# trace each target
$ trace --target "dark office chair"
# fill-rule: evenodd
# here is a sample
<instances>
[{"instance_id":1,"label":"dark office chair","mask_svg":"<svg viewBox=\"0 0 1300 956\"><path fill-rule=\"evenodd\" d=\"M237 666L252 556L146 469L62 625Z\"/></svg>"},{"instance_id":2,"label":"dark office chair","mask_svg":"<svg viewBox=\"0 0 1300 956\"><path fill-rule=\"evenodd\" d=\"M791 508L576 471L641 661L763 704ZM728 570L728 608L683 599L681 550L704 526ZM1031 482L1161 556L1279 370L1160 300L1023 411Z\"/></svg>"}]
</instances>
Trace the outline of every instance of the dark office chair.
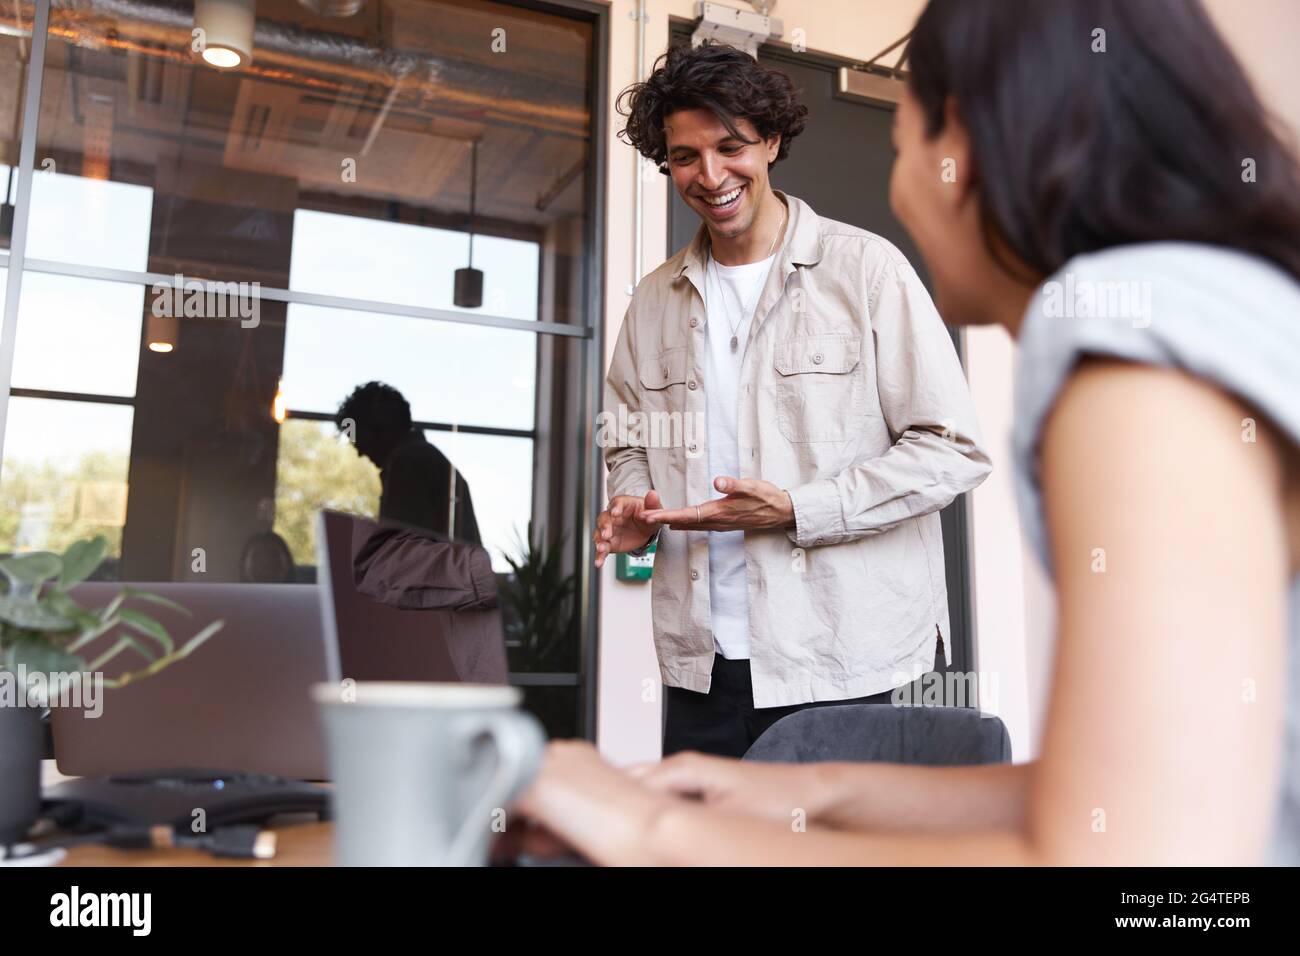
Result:
<instances>
[{"instance_id":1,"label":"dark office chair","mask_svg":"<svg viewBox=\"0 0 1300 956\"><path fill-rule=\"evenodd\" d=\"M749 748L743 759L773 762L857 761L939 766L999 763L1011 760L1010 737L1000 718L965 707L897 707L886 704L858 704L802 709L776 722Z\"/></svg>"}]
</instances>

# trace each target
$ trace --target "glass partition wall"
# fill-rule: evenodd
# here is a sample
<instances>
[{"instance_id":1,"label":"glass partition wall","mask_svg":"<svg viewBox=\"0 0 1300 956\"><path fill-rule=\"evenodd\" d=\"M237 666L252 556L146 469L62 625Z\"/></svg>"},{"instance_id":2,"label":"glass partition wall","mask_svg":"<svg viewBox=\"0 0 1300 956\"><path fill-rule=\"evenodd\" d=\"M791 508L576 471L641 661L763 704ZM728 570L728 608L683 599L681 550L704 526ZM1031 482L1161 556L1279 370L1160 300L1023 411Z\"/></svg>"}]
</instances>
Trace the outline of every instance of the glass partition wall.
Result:
<instances>
[{"instance_id":1,"label":"glass partition wall","mask_svg":"<svg viewBox=\"0 0 1300 956\"><path fill-rule=\"evenodd\" d=\"M513 679L555 735L591 733L589 533L593 460L587 437L598 370L600 89L605 14L593 3L510 3L485 0L198 0L19 0L0 5L0 289L6 304L0 367L8 382L0 473L0 553L61 549L78 538L104 533L112 546L100 576L129 581L234 581L258 579L251 544L278 536L292 558L291 580L315 581L314 514L325 507L374 516L381 492L379 471L334 424L339 405L359 384L382 381L406 398L413 423L468 487L477 527L501 583Z\"/></svg>"}]
</instances>

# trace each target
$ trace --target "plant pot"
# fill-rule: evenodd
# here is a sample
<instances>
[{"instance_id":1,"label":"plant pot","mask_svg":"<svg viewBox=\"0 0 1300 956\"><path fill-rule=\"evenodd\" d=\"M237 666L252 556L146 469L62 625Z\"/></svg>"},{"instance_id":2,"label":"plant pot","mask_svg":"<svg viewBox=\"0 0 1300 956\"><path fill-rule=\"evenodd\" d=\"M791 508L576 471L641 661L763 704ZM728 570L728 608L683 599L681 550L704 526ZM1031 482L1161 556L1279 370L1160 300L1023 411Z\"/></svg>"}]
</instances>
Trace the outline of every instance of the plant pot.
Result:
<instances>
[{"instance_id":1,"label":"plant pot","mask_svg":"<svg viewBox=\"0 0 1300 956\"><path fill-rule=\"evenodd\" d=\"M43 738L39 707L0 705L0 845L21 842L37 819L40 808L40 781Z\"/></svg>"}]
</instances>

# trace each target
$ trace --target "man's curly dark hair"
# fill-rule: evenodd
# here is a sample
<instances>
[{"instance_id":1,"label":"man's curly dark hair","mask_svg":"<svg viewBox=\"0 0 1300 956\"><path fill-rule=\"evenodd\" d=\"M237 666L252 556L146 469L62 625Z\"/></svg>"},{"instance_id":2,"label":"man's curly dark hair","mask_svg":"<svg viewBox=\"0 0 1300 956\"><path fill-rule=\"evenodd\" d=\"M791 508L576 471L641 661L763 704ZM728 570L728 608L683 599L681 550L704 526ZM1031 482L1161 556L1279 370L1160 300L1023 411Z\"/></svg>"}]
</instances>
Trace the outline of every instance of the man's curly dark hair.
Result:
<instances>
[{"instance_id":1,"label":"man's curly dark hair","mask_svg":"<svg viewBox=\"0 0 1300 956\"><path fill-rule=\"evenodd\" d=\"M769 167L787 156L791 141L804 129L808 109L797 101L797 93L790 78L780 71L764 67L743 50L714 42L695 47L676 45L659 58L650 77L621 91L617 101L618 111L628 119L619 136L666 172L667 147L663 126L664 118L677 110L703 108L715 113L733 136L747 143L754 144L736 128L735 118L746 118L764 140L777 132L782 136L777 156Z\"/></svg>"},{"instance_id":2,"label":"man's curly dark hair","mask_svg":"<svg viewBox=\"0 0 1300 956\"><path fill-rule=\"evenodd\" d=\"M356 423L396 429L407 429L411 427L412 421L409 403L398 390L384 383L372 381L356 387L340 406L335 415L335 425L341 432L346 428L345 423L350 419Z\"/></svg>"}]
</instances>

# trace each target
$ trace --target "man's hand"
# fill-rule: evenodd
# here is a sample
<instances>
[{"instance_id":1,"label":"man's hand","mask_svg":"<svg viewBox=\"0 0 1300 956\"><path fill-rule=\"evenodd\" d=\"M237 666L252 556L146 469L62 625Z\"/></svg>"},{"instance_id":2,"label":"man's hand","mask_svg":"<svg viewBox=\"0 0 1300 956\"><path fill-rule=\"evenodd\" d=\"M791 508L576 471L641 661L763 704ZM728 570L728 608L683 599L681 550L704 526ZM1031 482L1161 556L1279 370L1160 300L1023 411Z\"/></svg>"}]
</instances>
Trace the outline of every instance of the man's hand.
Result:
<instances>
[{"instance_id":1,"label":"man's hand","mask_svg":"<svg viewBox=\"0 0 1300 956\"><path fill-rule=\"evenodd\" d=\"M598 516L597 527L594 537L596 551L595 566L601 568L607 555L631 551L644 546L658 530L659 525L645 521L643 516L646 510L663 508L657 491L651 489L644 498L632 496L617 496L611 500L609 507Z\"/></svg>"},{"instance_id":2,"label":"man's hand","mask_svg":"<svg viewBox=\"0 0 1300 956\"><path fill-rule=\"evenodd\" d=\"M679 509L647 508L641 515L641 520L656 525L666 524L674 530L703 531L733 531L792 527L796 521L790 494L774 484L760 479L749 479L720 476L714 482L715 488L726 497Z\"/></svg>"}]
</instances>

